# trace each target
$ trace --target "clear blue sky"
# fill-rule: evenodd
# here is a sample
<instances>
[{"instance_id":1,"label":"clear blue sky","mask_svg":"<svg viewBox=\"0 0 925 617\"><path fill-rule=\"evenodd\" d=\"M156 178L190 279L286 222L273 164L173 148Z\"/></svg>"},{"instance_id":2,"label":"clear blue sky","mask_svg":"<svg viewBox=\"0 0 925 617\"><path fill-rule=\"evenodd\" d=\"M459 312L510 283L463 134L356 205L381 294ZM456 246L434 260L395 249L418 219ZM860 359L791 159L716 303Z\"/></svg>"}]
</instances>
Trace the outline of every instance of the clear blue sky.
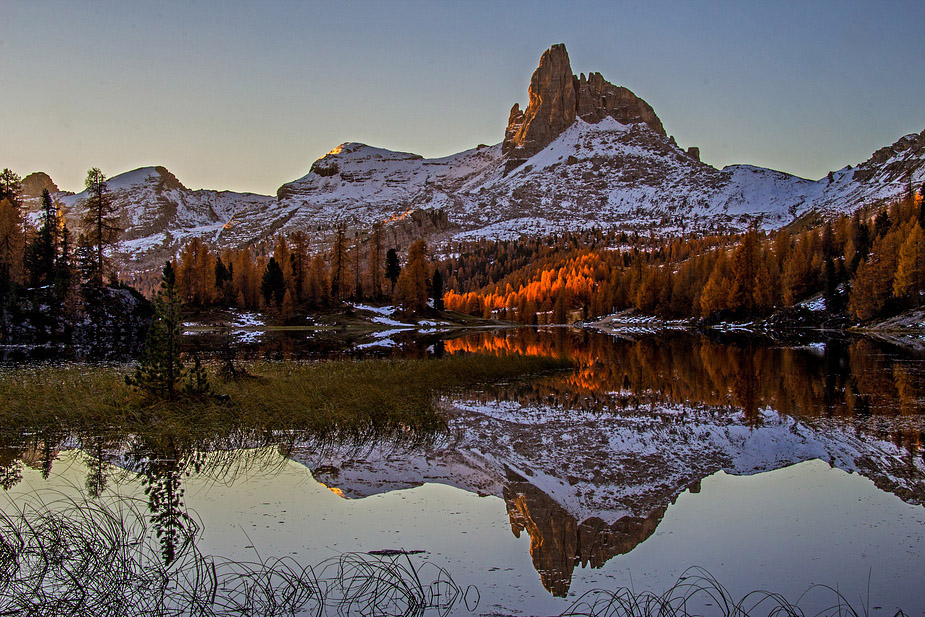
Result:
<instances>
[{"instance_id":1,"label":"clear blue sky","mask_svg":"<svg viewBox=\"0 0 925 617\"><path fill-rule=\"evenodd\" d=\"M925 127L925 2L477 2L346 2L92 1L0 0L0 165L24 174L43 169L64 189L80 189L87 169L95 165L111 176L144 165L165 165L187 186L274 193L278 185L306 174L313 160L346 140L438 157L501 139L512 103L526 104L528 82L543 50L556 42L566 43L575 73L599 71L614 84L627 86L650 103L681 146L699 145L704 160L719 167L735 162L761 165L816 179L830 170L863 161L877 148Z\"/></svg>"}]
</instances>

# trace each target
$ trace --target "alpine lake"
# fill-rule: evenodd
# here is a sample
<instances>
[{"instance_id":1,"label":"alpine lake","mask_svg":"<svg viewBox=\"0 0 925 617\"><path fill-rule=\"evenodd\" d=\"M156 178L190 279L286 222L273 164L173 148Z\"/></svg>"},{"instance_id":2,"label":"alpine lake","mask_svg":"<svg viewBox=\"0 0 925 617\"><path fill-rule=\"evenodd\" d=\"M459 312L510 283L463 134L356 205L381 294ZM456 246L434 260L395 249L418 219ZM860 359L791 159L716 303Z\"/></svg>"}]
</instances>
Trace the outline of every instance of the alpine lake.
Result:
<instances>
[{"instance_id":1,"label":"alpine lake","mask_svg":"<svg viewBox=\"0 0 925 617\"><path fill-rule=\"evenodd\" d=\"M484 383L442 394L433 402L443 422L436 426L344 432L282 427L153 439L112 430L107 424L6 429L0 434L0 535L0 614L62 614L76 606L85 614L132 614L593 615L732 614L767 615L784 606L810 614L925 616L925 350L850 334L791 346L721 331L707 336L686 331L611 333L573 327L443 330L439 327L382 331L353 338L306 330L266 330L253 325L226 332L190 331L183 344L216 365L231 348L237 362L259 361L284 366L361 358L417 358L425 363L455 356L566 358L569 368ZM131 365L108 366L127 374ZM746 610L735 614L729 600Z\"/></svg>"}]
</instances>

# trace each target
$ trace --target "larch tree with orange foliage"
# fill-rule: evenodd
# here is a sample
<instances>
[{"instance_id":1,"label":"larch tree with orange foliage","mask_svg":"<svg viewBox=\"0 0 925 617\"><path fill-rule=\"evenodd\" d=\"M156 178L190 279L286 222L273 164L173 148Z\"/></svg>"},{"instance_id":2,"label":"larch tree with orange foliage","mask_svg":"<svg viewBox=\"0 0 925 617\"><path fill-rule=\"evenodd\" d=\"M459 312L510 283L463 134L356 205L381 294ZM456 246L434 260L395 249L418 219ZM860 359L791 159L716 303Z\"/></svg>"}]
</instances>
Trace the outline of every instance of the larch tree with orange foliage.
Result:
<instances>
[{"instance_id":1,"label":"larch tree with orange foliage","mask_svg":"<svg viewBox=\"0 0 925 617\"><path fill-rule=\"evenodd\" d=\"M892 295L901 239L898 231L894 228L875 240L871 250L871 257L858 267L849 300L849 309L852 315L858 319L865 321L877 316L885 310Z\"/></svg>"},{"instance_id":2,"label":"larch tree with orange foliage","mask_svg":"<svg viewBox=\"0 0 925 617\"><path fill-rule=\"evenodd\" d=\"M0 299L8 294L13 286L22 282L23 274L23 262L25 241L20 210L7 198L0 200Z\"/></svg>"},{"instance_id":3,"label":"larch tree with orange foliage","mask_svg":"<svg viewBox=\"0 0 925 617\"><path fill-rule=\"evenodd\" d=\"M207 245L200 238L196 237L191 240L181 249L176 277L180 297L189 306L203 307L213 304L218 296L218 290L216 286L216 258Z\"/></svg>"},{"instance_id":4,"label":"larch tree with orange foliage","mask_svg":"<svg viewBox=\"0 0 925 617\"><path fill-rule=\"evenodd\" d=\"M893 295L913 304L918 301L925 290L925 232L916 220L907 236L900 250L896 272L893 283Z\"/></svg>"},{"instance_id":5,"label":"larch tree with orange foliage","mask_svg":"<svg viewBox=\"0 0 925 617\"><path fill-rule=\"evenodd\" d=\"M304 232L300 231L296 231L291 235L292 247L291 246L292 281L293 303L297 305L302 303L304 296L304 289L310 266L309 253L308 249L309 245L308 238Z\"/></svg>"},{"instance_id":6,"label":"larch tree with orange foliage","mask_svg":"<svg viewBox=\"0 0 925 617\"><path fill-rule=\"evenodd\" d=\"M422 240L417 240L410 245L408 252L408 258L405 266L401 271L396 285L394 302L402 307L405 312L412 314L419 314L426 308L428 296L427 288L428 278L428 269L426 259L426 243Z\"/></svg>"},{"instance_id":7,"label":"larch tree with orange foliage","mask_svg":"<svg viewBox=\"0 0 925 617\"><path fill-rule=\"evenodd\" d=\"M327 306L331 301L331 291L330 284L324 259L321 255L317 255L312 259L308 278L306 284L306 300L311 308L322 308Z\"/></svg>"}]
</instances>

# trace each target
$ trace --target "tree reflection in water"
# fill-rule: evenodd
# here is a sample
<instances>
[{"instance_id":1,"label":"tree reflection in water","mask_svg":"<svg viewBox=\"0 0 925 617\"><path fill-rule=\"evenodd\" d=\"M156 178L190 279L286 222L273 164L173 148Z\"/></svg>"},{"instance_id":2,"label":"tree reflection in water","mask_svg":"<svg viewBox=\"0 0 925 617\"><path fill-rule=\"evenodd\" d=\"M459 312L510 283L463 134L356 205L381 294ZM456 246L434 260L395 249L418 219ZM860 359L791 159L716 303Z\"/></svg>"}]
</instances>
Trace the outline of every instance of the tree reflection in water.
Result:
<instances>
[{"instance_id":1,"label":"tree reflection in water","mask_svg":"<svg viewBox=\"0 0 925 617\"><path fill-rule=\"evenodd\" d=\"M391 443L395 449L414 449L439 439L441 423L435 423L433 417L422 417L420 424L358 421L354 423L311 428L227 425L221 422L210 425L187 423L171 415L163 418L150 417L144 429L133 433L121 432L112 426L74 428L57 425L20 427L17 431L0 431L0 486L7 491L21 482L23 464L35 467L47 479L60 450L75 448L85 452L87 472L85 484L87 497L98 498L105 493L113 474L136 473L144 488L151 525L160 543L163 562L169 566L186 547L181 545L192 540L192 522L184 503L183 479L194 473L216 480L229 479L249 471L273 472L272 466L281 467L286 459L279 456L297 448L322 454L329 448L361 450L369 444Z\"/></svg>"},{"instance_id":2,"label":"tree reflection in water","mask_svg":"<svg viewBox=\"0 0 925 617\"><path fill-rule=\"evenodd\" d=\"M786 347L744 338L728 344L680 332L631 340L609 337L589 332L563 328L551 330L519 329L501 333L483 333L445 341L446 353L520 354L565 357L576 362L576 370L568 375L484 389L482 400L508 400L585 411L619 413L657 403L690 404L743 411L750 422L760 423L760 410L768 409L797 418L831 417L862 420L857 430L874 432L878 438L885 437L912 455L924 455L921 416L925 407L925 354L893 351L867 338L836 340L813 347ZM885 425L869 419L879 417L901 419Z\"/></svg>"},{"instance_id":3,"label":"tree reflection in water","mask_svg":"<svg viewBox=\"0 0 925 617\"><path fill-rule=\"evenodd\" d=\"M794 424L834 422L862 439L888 440L904 453L889 474L867 473L879 486L912 503L923 503L921 466L924 429L922 400L925 395L925 363L920 355L895 352L867 339L847 339L812 348L787 348L744 339L728 344L683 333L624 340L571 329L522 329L471 335L434 344L434 353L521 354L572 358L574 371L497 385L483 385L463 398L488 403L509 401L523 406L616 417L645 416L666 433L713 417L721 427L724 416L741 412L747 425L758 430L770 412L796 420ZM324 452L387 446L394 461L419 449L430 464L439 459L439 452L461 444L445 443L439 426L429 417L420 426L368 424L307 429L297 426L268 426L244 422L233 425L150 421L128 434L108 426L31 426L0 432L0 486L8 490L21 481L24 464L50 473L58 449L78 447L88 455L86 493L93 498L105 494L112 473L138 473L145 489L149 521L158 538L161 559L167 566L188 552L194 524L183 503L183 478L194 473L218 479L232 477L244 470L284 464L285 459L269 454L311 453L316 461L324 461ZM600 516L577 517L525 477L502 471L500 485L513 532L530 534L532 559L545 587L555 595L567 594L576 564L599 567L616 555L625 554L654 533L668 506L685 487L695 490L702 474L724 468L724 461L698 459L670 478L656 460L637 456L635 471L624 467L634 462L615 458L601 468L584 468L585 475L617 486L639 480L664 483L651 503L622 505L632 512L615 520ZM566 484L588 480L571 468L564 471ZM493 444L489 439L461 445L485 452ZM913 480L905 484L889 484L886 477ZM313 474L322 479L324 466L314 465ZM423 353L423 346L414 346L414 355Z\"/></svg>"}]
</instances>

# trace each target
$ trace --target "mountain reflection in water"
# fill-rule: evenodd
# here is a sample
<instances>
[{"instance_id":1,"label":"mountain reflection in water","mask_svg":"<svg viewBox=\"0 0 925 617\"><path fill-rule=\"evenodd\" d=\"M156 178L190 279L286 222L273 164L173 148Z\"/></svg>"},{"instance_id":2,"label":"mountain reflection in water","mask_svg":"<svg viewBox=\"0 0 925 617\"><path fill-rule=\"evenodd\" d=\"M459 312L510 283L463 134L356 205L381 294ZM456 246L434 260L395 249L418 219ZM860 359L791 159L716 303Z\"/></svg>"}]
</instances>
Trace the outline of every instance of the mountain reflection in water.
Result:
<instances>
[{"instance_id":1,"label":"mountain reflection in water","mask_svg":"<svg viewBox=\"0 0 925 617\"><path fill-rule=\"evenodd\" d=\"M504 499L512 533L529 535L531 559L544 587L557 597L568 594L576 565L600 567L652 537L670 505L685 491L697 492L701 480L721 470L734 475L750 475L816 459L871 479L879 488L913 504L925 504L925 463L923 459L925 358L862 339L829 342L824 347L788 348L749 341L727 344L680 332L627 341L593 332L559 328L487 332L411 347L414 356L431 346L446 353L526 354L567 357L575 361L575 370L461 392L440 401L449 423L447 432L434 432L433 427L400 427L364 434L322 434L285 427L220 427L190 435L176 430L121 436L104 427L37 426L16 436L0 431L0 484L8 489L21 480L23 464L33 466L47 476L59 450L77 447L88 455L86 491L90 496L103 494L113 473L135 473L141 478L165 561L171 558L186 521L182 482L188 474L208 475L219 480L259 466L264 473L275 458L259 454L271 450L309 466L315 478L343 498L360 498L428 483L440 483Z\"/></svg>"},{"instance_id":2,"label":"mountain reflection in water","mask_svg":"<svg viewBox=\"0 0 925 617\"><path fill-rule=\"evenodd\" d=\"M681 333L629 341L573 330L488 332L445 342L446 353L544 354L569 357L578 364L574 372L482 388L444 402L450 419L450 438L411 457L373 450L361 457L330 457L316 463L296 452L292 455L312 467L315 476L347 497L360 497L434 481L505 499L513 533L529 533L533 563L545 587L556 596L567 594L575 565L599 567L617 555L628 553L654 533L666 510L684 490L696 492L702 479L720 470L739 475L755 474L818 458L841 469L862 474L909 503L925 502L925 466L922 455L923 417L919 399L924 384L921 359L887 352L868 340L828 344L824 349L778 347L754 344L728 345Z\"/></svg>"}]
</instances>

